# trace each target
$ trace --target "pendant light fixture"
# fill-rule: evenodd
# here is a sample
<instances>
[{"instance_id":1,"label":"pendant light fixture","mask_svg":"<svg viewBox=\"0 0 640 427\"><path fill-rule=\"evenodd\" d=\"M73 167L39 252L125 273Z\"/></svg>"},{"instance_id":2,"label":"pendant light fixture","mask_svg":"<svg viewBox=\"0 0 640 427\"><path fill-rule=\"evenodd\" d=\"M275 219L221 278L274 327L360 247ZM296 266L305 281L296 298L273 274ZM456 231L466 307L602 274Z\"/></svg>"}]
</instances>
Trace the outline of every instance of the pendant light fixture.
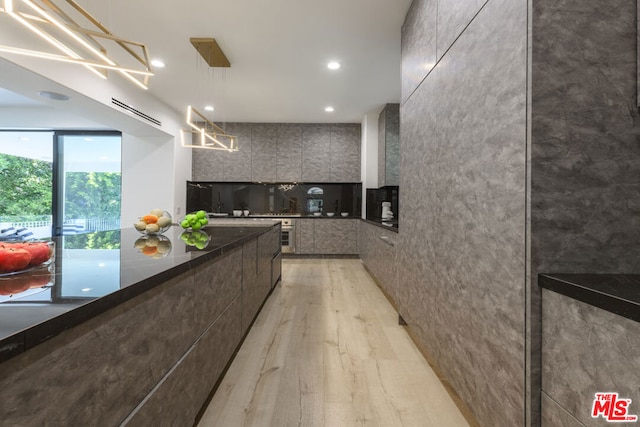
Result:
<instances>
[{"instance_id":1,"label":"pendant light fixture","mask_svg":"<svg viewBox=\"0 0 640 427\"><path fill-rule=\"evenodd\" d=\"M15 46L0 45L0 52L35 57L57 61L81 64L102 78L107 78L107 70L114 70L143 89L147 89L149 79L153 74L149 62L148 52L145 45L120 38L114 35L89 13L72 0L59 1L57 5L53 0L1 0L0 18L4 14L38 36L55 50L50 52ZM107 54L105 43L111 43L124 59L131 62L131 65L123 65L111 55ZM76 20L82 20L94 27L88 29L77 23Z\"/></svg>"},{"instance_id":2,"label":"pendant light fixture","mask_svg":"<svg viewBox=\"0 0 640 427\"><path fill-rule=\"evenodd\" d=\"M181 129L181 142L183 147L192 148L200 148L218 150L223 150L231 152L238 151L237 137L226 134L224 130L208 119L202 114L190 106L188 108L186 122L192 128L185 130Z\"/></svg>"}]
</instances>

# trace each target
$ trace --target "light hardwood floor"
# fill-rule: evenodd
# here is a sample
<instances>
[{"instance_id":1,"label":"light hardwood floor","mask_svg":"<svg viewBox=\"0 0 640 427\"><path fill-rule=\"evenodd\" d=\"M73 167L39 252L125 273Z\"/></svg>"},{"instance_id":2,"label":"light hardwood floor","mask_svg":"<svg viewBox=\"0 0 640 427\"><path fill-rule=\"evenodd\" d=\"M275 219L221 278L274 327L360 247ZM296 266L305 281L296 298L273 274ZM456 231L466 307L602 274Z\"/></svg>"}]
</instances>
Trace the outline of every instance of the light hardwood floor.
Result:
<instances>
[{"instance_id":1,"label":"light hardwood floor","mask_svg":"<svg viewBox=\"0 0 640 427\"><path fill-rule=\"evenodd\" d=\"M388 427L399 426L440 427L469 426L428 364L398 322L397 314L357 259L284 259L283 264L283 279L267 301L197 427L284 426L319 426L334 427L371 426Z\"/></svg>"}]
</instances>

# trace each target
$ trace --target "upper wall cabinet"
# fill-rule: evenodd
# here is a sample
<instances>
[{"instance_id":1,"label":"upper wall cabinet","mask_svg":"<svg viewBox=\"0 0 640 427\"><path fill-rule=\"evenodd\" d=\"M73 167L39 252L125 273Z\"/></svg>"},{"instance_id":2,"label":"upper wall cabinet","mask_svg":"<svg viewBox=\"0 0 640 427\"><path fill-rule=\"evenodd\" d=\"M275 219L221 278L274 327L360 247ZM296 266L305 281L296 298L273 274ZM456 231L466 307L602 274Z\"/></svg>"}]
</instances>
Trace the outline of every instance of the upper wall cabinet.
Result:
<instances>
[{"instance_id":1,"label":"upper wall cabinet","mask_svg":"<svg viewBox=\"0 0 640 427\"><path fill-rule=\"evenodd\" d=\"M331 182L361 182L361 124L331 124L330 161L330 178Z\"/></svg>"},{"instance_id":2,"label":"upper wall cabinet","mask_svg":"<svg viewBox=\"0 0 640 427\"><path fill-rule=\"evenodd\" d=\"M380 114L378 122L378 186L398 186L400 179L400 152L399 129L399 104L387 104Z\"/></svg>"},{"instance_id":3,"label":"upper wall cabinet","mask_svg":"<svg viewBox=\"0 0 640 427\"><path fill-rule=\"evenodd\" d=\"M401 44L402 56L401 65L402 69L401 96L402 103L404 103L436 64L437 58L436 32L438 15L438 0L414 0L411 5L402 28Z\"/></svg>"},{"instance_id":4,"label":"upper wall cabinet","mask_svg":"<svg viewBox=\"0 0 640 427\"><path fill-rule=\"evenodd\" d=\"M231 152L193 149L192 178L195 181L243 182L361 182L361 124L269 124L247 123L227 123L224 128L228 133L238 137L239 152Z\"/></svg>"}]
</instances>

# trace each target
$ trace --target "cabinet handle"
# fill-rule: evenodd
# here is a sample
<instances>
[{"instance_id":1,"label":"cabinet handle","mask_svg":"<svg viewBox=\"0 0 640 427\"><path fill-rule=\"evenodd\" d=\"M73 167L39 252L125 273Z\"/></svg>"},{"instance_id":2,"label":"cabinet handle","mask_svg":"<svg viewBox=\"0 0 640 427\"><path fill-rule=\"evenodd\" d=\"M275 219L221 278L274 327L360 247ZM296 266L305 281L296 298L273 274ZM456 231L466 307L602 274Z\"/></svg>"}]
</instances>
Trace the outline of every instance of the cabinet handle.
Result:
<instances>
[{"instance_id":1,"label":"cabinet handle","mask_svg":"<svg viewBox=\"0 0 640 427\"><path fill-rule=\"evenodd\" d=\"M394 242L390 240L388 236L379 236L379 238L387 244L391 246L395 246L395 244Z\"/></svg>"}]
</instances>

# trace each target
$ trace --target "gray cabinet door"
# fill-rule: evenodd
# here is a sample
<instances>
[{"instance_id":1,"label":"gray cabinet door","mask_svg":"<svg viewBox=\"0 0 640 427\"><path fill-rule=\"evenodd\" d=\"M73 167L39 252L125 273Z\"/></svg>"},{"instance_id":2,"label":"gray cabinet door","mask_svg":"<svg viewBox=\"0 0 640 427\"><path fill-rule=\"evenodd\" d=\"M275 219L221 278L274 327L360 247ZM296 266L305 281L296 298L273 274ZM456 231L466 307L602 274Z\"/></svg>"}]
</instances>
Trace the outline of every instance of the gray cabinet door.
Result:
<instances>
[{"instance_id":1,"label":"gray cabinet door","mask_svg":"<svg viewBox=\"0 0 640 427\"><path fill-rule=\"evenodd\" d=\"M400 154L399 131L399 104L387 104L379 116L378 129L378 187L399 185L400 177Z\"/></svg>"},{"instance_id":2,"label":"gray cabinet door","mask_svg":"<svg viewBox=\"0 0 640 427\"><path fill-rule=\"evenodd\" d=\"M374 277L385 292L390 296L393 301L398 301L398 293L396 251L395 243L398 238L398 233L386 230L380 227L366 223L361 220L359 237L361 242L360 246L361 252L361 258L364 264Z\"/></svg>"},{"instance_id":3,"label":"gray cabinet door","mask_svg":"<svg viewBox=\"0 0 640 427\"><path fill-rule=\"evenodd\" d=\"M358 220L354 219L319 219L315 221L314 237L315 239L315 251L319 254L358 254L357 227Z\"/></svg>"},{"instance_id":4,"label":"gray cabinet door","mask_svg":"<svg viewBox=\"0 0 640 427\"><path fill-rule=\"evenodd\" d=\"M331 139L330 135L331 125L327 124L304 124L302 127L302 180L306 182L331 182Z\"/></svg>"},{"instance_id":5,"label":"gray cabinet door","mask_svg":"<svg viewBox=\"0 0 640 427\"><path fill-rule=\"evenodd\" d=\"M298 124L279 124L278 129L277 154L276 165L276 177L278 182L302 182L302 125Z\"/></svg>"},{"instance_id":6,"label":"gray cabinet door","mask_svg":"<svg viewBox=\"0 0 640 427\"><path fill-rule=\"evenodd\" d=\"M295 252L298 254L315 254L314 229L314 222L317 220L311 219L298 219L296 222L296 247Z\"/></svg>"},{"instance_id":7,"label":"gray cabinet door","mask_svg":"<svg viewBox=\"0 0 640 427\"><path fill-rule=\"evenodd\" d=\"M252 143L251 155L252 175L252 180L259 182L275 182L276 179L278 124L252 124L252 135L251 139Z\"/></svg>"},{"instance_id":8,"label":"gray cabinet door","mask_svg":"<svg viewBox=\"0 0 640 427\"><path fill-rule=\"evenodd\" d=\"M231 182L242 182L251 180L252 172L252 142L251 125L247 123L230 123L224 127L226 132L238 138L238 152L231 152L212 150L197 150L200 151L213 151L217 153L221 153L223 160L223 168L224 172L222 181Z\"/></svg>"},{"instance_id":9,"label":"gray cabinet door","mask_svg":"<svg viewBox=\"0 0 640 427\"><path fill-rule=\"evenodd\" d=\"M331 142L330 157L331 171L330 180L334 182L361 182L361 124L331 124Z\"/></svg>"},{"instance_id":10,"label":"gray cabinet door","mask_svg":"<svg viewBox=\"0 0 640 427\"><path fill-rule=\"evenodd\" d=\"M225 179L224 172L224 158L226 154L233 154L217 150L199 149L192 149L192 177L193 181L222 181Z\"/></svg>"}]
</instances>

